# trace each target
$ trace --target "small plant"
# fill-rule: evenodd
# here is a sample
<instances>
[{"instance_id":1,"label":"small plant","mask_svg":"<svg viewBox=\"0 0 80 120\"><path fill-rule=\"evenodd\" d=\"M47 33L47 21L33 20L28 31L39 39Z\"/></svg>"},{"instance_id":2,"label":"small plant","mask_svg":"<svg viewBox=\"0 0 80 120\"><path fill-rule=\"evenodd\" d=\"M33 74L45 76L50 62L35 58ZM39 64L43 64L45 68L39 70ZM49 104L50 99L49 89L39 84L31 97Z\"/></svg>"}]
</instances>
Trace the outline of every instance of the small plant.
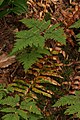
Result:
<instances>
[{"instance_id":1,"label":"small plant","mask_svg":"<svg viewBox=\"0 0 80 120\"><path fill-rule=\"evenodd\" d=\"M67 105L66 106L66 111L63 113L70 115L74 114L72 115L76 114L76 116L80 118L80 91L76 91L75 94L76 95L67 95L60 98L53 106L54 107L58 107Z\"/></svg>"},{"instance_id":2,"label":"small plant","mask_svg":"<svg viewBox=\"0 0 80 120\"><path fill-rule=\"evenodd\" d=\"M27 97L29 98L24 97L20 97L18 94L14 94L14 88L10 87L5 88L4 86L0 84L0 107L1 105L0 110L0 116L1 120L11 120L9 119L16 120L37 120L41 118L42 118L42 116L40 110L37 106L35 101L31 98Z\"/></svg>"},{"instance_id":3,"label":"small plant","mask_svg":"<svg viewBox=\"0 0 80 120\"><path fill-rule=\"evenodd\" d=\"M51 25L50 21L48 21L46 22L45 20L41 21L33 19L24 19L20 21L25 24L28 28L27 30L23 30L19 32L16 33L16 38L17 38L13 49L11 55L15 54L17 55L19 60L23 65L25 70L27 70L39 59L37 58L42 58L44 54L50 55L49 51L45 48L45 42L47 39L51 39L51 40L55 39L55 40L64 44L65 44L65 41L66 37L64 36L64 32L62 28L59 28L60 25L59 24Z\"/></svg>"},{"instance_id":4,"label":"small plant","mask_svg":"<svg viewBox=\"0 0 80 120\"><path fill-rule=\"evenodd\" d=\"M27 12L27 5L26 0L1 0L0 3L0 18L1 18L10 13L14 13L18 15L22 14L23 13Z\"/></svg>"}]
</instances>

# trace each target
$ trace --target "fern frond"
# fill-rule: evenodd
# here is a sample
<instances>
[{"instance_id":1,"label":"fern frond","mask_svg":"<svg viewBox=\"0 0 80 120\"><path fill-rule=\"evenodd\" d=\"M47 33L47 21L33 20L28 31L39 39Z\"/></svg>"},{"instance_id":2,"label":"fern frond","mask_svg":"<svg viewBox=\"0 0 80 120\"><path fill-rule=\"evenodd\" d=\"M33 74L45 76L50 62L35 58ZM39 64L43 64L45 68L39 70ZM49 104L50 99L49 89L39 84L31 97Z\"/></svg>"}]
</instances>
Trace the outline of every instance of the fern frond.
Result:
<instances>
[{"instance_id":1,"label":"fern frond","mask_svg":"<svg viewBox=\"0 0 80 120\"><path fill-rule=\"evenodd\" d=\"M66 35L65 37L64 32L62 28L60 28L56 30L54 30L54 26L51 27L51 28L46 31L44 37L46 38L44 39L49 39L50 38L55 40L63 44L66 44L65 39L66 41Z\"/></svg>"},{"instance_id":2,"label":"fern frond","mask_svg":"<svg viewBox=\"0 0 80 120\"><path fill-rule=\"evenodd\" d=\"M16 108L9 107L7 108L2 108L0 111L3 112L7 113L16 112Z\"/></svg>"},{"instance_id":3,"label":"fern frond","mask_svg":"<svg viewBox=\"0 0 80 120\"><path fill-rule=\"evenodd\" d=\"M34 101L29 95L27 99L25 96L26 95L20 96L19 92L18 93L19 95L18 95L14 93L13 97L11 94L13 92L9 92L10 94L11 95L7 94L8 95L0 100L0 104L2 107L0 109L0 114L1 112L5 114L2 114L1 118L4 120L10 120L10 119L14 120L18 120L22 119L27 120L31 118L32 117L34 118L35 116L35 120L38 120L38 118L42 118L41 112L39 108L37 107L35 99ZM24 83L24 82L21 81L21 83L25 84ZM15 87L14 90L15 92ZM11 87L10 85L9 87Z\"/></svg>"},{"instance_id":4,"label":"fern frond","mask_svg":"<svg viewBox=\"0 0 80 120\"><path fill-rule=\"evenodd\" d=\"M53 106L53 107L57 107L61 106L74 104L76 101L76 97L72 95L70 96L65 96L60 98Z\"/></svg>"},{"instance_id":5,"label":"fern frond","mask_svg":"<svg viewBox=\"0 0 80 120\"><path fill-rule=\"evenodd\" d=\"M69 114L69 115L80 112L80 102L77 102L76 104L69 106L68 107L68 108L65 112L65 114Z\"/></svg>"},{"instance_id":6,"label":"fern frond","mask_svg":"<svg viewBox=\"0 0 80 120\"><path fill-rule=\"evenodd\" d=\"M24 30L16 33L16 38L17 38L15 43L14 46L14 47L10 55L12 55L16 53L16 54L20 56L18 57L20 62L24 65L24 67L26 70L30 68L32 64L33 64L39 59L37 58L42 58L42 54L46 54L50 53L45 49L45 41L48 39L53 39L58 41L59 42L63 42L61 43L65 44L66 37L64 36L64 32L62 28L58 28L59 26L59 24L56 24L52 26L50 26L50 21L48 21L46 22L45 20L41 21L33 19L22 19L24 20L19 20L23 23L29 28L28 30ZM34 47L35 47L37 48L38 49L33 51ZM28 47L32 48L29 50ZM32 49L32 52L31 50Z\"/></svg>"},{"instance_id":7,"label":"fern frond","mask_svg":"<svg viewBox=\"0 0 80 120\"><path fill-rule=\"evenodd\" d=\"M7 114L2 117L3 120L11 120L9 119L14 120L20 120L20 116L18 116L18 114L13 113L15 114L11 113L9 114Z\"/></svg>"},{"instance_id":8,"label":"fern frond","mask_svg":"<svg viewBox=\"0 0 80 120\"><path fill-rule=\"evenodd\" d=\"M70 28L80 28L80 18L79 20L69 27Z\"/></svg>"},{"instance_id":9,"label":"fern frond","mask_svg":"<svg viewBox=\"0 0 80 120\"><path fill-rule=\"evenodd\" d=\"M17 33L16 32L16 37L19 39L17 39L11 54L14 54L16 52L21 51L27 47L28 46L32 47L34 44L34 46L43 48L44 46L45 41L44 37L39 34L39 30L38 32L35 28L27 31L25 30L26 31L21 31Z\"/></svg>"},{"instance_id":10,"label":"fern frond","mask_svg":"<svg viewBox=\"0 0 80 120\"><path fill-rule=\"evenodd\" d=\"M41 115L40 109L39 111L36 105L36 102L32 100L27 98L26 100L21 102L21 104L20 108L23 109L28 110L28 111L36 114Z\"/></svg>"},{"instance_id":11,"label":"fern frond","mask_svg":"<svg viewBox=\"0 0 80 120\"><path fill-rule=\"evenodd\" d=\"M5 105L6 105L6 104L11 106L14 107L15 107L18 102L19 102L20 98L17 94L15 97L15 98L11 96L9 96L6 98L1 100L0 103L0 104Z\"/></svg>"},{"instance_id":12,"label":"fern frond","mask_svg":"<svg viewBox=\"0 0 80 120\"><path fill-rule=\"evenodd\" d=\"M75 36L80 39L80 33Z\"/></svg>"},{"instance_id":13,"label":"fern frond","mask_svg":"<svg viewBox=\"0 0 80 120\"><path fill-rule=\"evenodd\" d=\"M80 91L76 91L75 94L76 95L69 95L61 97L53 106L54 107L58 107L62 106L67 105L67 111L66 109L65 114L70 114L68 115L76 113L74 114L78 115L76 116L80 118L80 114L79 116L80 110Z\"/></svg>"},{"instance_id":14,"label":"fern frond","mask_svg":"<svg viewBox=\"0 0 80 120\"><path fill-rule=\"evenodd\" d=\"M40 21L33 18L31 19L24 19L20 20L21 22L25 24L28 28L32 28L35 27L41 31L39 32L42 32L48 28L50 24L50 21L46 21L48 22L44 21L46 20Z\"/></svg>"},{"instance_id":15,"label":"fern frond","mask_svg":"<svg viewBox=\"0 0 80 120\"><path fill-rule=\"evenodd\" d=\"M35 49L32 51L28 53L29 52L23 51L25 52L18 57L19 61L23 64L25 70L28 70L37 60L38 62L38 58L42 58L43 56L41 55L45 54L49 54L49 51L48 50L39 48L40 49Z\"/></svg>"}]
</instances>

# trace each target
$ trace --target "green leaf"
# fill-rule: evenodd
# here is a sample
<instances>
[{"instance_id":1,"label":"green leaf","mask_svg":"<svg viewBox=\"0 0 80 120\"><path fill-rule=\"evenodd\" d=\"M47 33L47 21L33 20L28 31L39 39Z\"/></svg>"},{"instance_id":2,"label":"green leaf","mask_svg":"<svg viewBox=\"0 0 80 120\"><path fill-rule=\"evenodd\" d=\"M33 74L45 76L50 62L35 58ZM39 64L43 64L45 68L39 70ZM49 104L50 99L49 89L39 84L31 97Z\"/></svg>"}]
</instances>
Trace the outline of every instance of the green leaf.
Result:
<instances>
[{"instance_id":1,"label":"green leaf","mask_svg":"<svg viewBox=\"0 0 80 120\"><path fill-rule=\"evenodd\" d=\"M44 37L46 38L44 39L50 39L48 38L53 39L63 44L66 44L66 35L65 37L64 32L62 28L56 29L58 30L54 30L52 29L56 27L51 27L50 31L49 28L45 33Z\"/></svg>"},{"instance_id":2,"label":"green leaf","mask_svg":"<svg viewBox=\"0 0 80 120\"><path fill-rule=\"evenodd\" d=\"M50 53L47 49L43 48L43 49L39 47L37 50L37 53L43 54L50 55Z\"/></svg>"},{"instance_id":3,"label":"green leaf","mask_svg":"<svg viewBox=\"0 0 80 120\"><path fill-rule=\"evenodd\" d=\"M9 106L15 107L19 101L20 99L21 98L17 95L16 94L15 98L11 96L8 96L8 97L1 100L0 99L0 104L5 105L6 104L7 105L11 105Z\"/></svg>"},{"instance_id":4,"label":"green leaf","mask_svg":"<svg viewBox=\"0 0 80 120\"><path fill-rule=\"evenodd\" d=\"M0 91L0 100L7 95L6 94L4 91Z\"/></svg>"},{"instance_id":5,"label":"green leaf","mask_svg":"<svg viewBox=\"0 0 80 120\"><path fill-rule=\"evenodd\" d=\"M11 0L1 0L0 1L2 1L0 7L0 8L4 8L3 7L10 4L11 2Z\"/></svg>"},{"instance_id":6,"label":"green leaf","mask_svg":"<svg viewBox=\"0 0 80 120\"><path fill-rule=\"evenodd\" d=\"M60 24L59 23L52 25L47 31L47 32L51 32L60 26Z\"/></svg>"},{"instance_id":7,"label":"green leaf","mask_svg":"<svg viewBox=\"0 0 80 120\"><path fill-rule=\"evenodd\" d=\"M33 52L32 50L31 53L24 53L18 57L19 61L23 64L25 70L28 70L37 60L38 62L38 58L42 58L42 56L38 53L35 51Z\"/></svg>"},{"instance_id":8,"label":"green leaf","mask_svg":"<svg viewBox=\"0 0 80 120\"><path fill-rule=\"evenodd\" d=\"M80 117L80 112L79 110L77 114L76 114L79 119Z\"/></svg>"},{"instance_id":9,"label":"green leaf","mask_svg":"<svg viewBox=\"0 0 80 120\"><path fill-rule=\"evenodd\" d=\"M39 49L35 49L29 53L25 51L23 54L18 57L19 61L23 64L25 70L28 70L37 60L38 62L38 58L42 58L42 55L45 54L49 54L48 50L42 49L39 47Z\"/></svg>"},{"instance_id":10,"label":"green leaf","mask_svg":"<svg viewBox=\"0 0 80 120\"><path fill-rule=\"evenodd\" d=\"M34 114L31 113L29 116L29 120L41 120L39 119L44 117Z\"/></svg>"},{"instance_id":11,"label":"green leaf","mask_svg":"<svg viewBox=\"0 0 80 120\"><path fill-rule=\"evenodd\" d=\"M66 105L69 104L67 105L74 104L76 101L76 97L73 95L69 95L71 96L65 96L60 98L53 106L53 107L57 107Z\"/></svg>"},{"instance_id":12,"label":"green leaf","mask_svg":"<svg viewBox=\"0 0 80 120\"><path fill-rule=\"evenodd\" d=\"M12 13L13 12L18 15L22 15L21 14L26 12L20 5L19 7L15 7L12 9Z\"/></svg>"},{"instance_id":13,"label":"green leaf","mask_svg":"<svg viewBox=\"0 0 80 120\"><path fill-rule=\"evenodd\" d=\"M58 28L59 26L59 24L55 24L54 26L50 26L50 21L47 21L47 22L44 20L41 21L33 19L21 19L23 20L19 20L23 23L29 28L26 30L21 31L16 33L16 38L17 38L15 43L14 46L14 47L10 55L11 55L15 54L19 56L17 57L19 60L23 65L25 70L27 70L39 59L37 58L41 58L43 57L43 53L44 54L50 55L48 50L47 50L43 47L45 47L45 42L47 39L51 39L55 40L64 44L66 43L66 38L64 34L64 32L62 28ZM56 29L57 28L59 29Z\"/></svg>"},{"instance_id":14,"label":"green leaf","mask_svg":"<svg viewBox=\"0 0 80 120\"><path fill-rule=\"evenodd\" d=\"M36 107L36 103L32 101L28 103L27 103L26 107L29 112L35 113L41 115L41 113L37 106Z\"/></svg>"},{"instance_id":15,"label":"green leaf","mask_svg":"<svg viewBox=\"0 0 80 120\"><path fill-rule=\"evenodd\" d=\"M20 15L21 14L25 12L27 12L27 7L28 9L27 5L26 0L18 0L20 1L16 0L12 3L15 5L15 6L12 11L16 14Z\"/></svg>"},{"instance_id":16,"label":"green leaf","mask_svg":"<svg viewBox=\"0 0 80 120\"><path fill-rule=\"evenodd\" d=\"M73 115L76 114L76 116L80 118L79 113L80 115L80 91L76 91L75 94L76 95L69 95L61 97L53 106L53 107L57 107L66 105L67 107L66 111L65 109L65 114L71 115L72 113Z\"/></svg>"},{"instance_id":17,"label":"green leaf","mask_svg":"<svg viewBox=\"0 0 80 120\"><path fill-rule=\"evenodd\" d=\"M18 7L22 7L26 12L27 6L26 0L14 0L13 4Z\"/></svg>"},{"instance_id":18,"label":"green leaf","mask_svg":"<svg viewBox=\"0 0 80 120\"><path fill-rule=\"evenodd\" d=\"M48 22L44 21L46 20L40 21L33 18L31 19L24 19L20 20L21 22L25 24L28 28L31 28L36 27L36 29L40 31L41 32L42 32L48 28L50 24L50 21L46 21Z\"/></svg>"},{"instance_id":19,"label":"green leaf","mask_svg":"<svg viewBox=\"0 0 80 120\"><path fill-rule=\"evenodd\" d=\"M17 39L11 54L15 54L13 53L20 51L18 50L22 50L28 46L32 47L33 45L37 47L40 46L42 49L44 46L45 41L44 37L39 34L39 31L35 30L37 29L35 28L32 29L27 31L26 30L22 31L16 33L16 37L20 39Z\"/></svg>"},{"instance_id":20,"label":"green leaf","mask_svg":"<svg viewBox=\"0 0 80 120\"><path fill-rule=\"evenodd\" d=\"M8 107L10 108L4 108L0 110L2 112L6 112L7 113L12 112L10 113L14 112L12 113L16 112L16 108Z\"/></svg>"},{"instance_id":21,"label":"green leaf","mask_svg":"<svg viewBox=\"0 0 80 120\"><path fill-rule=\"evenodd\" d=\"M7 90L10 92L14 92L14 88L8 84Z\"/></svg>"},{"instance_id":22,"label":"green leaf","mask_svg":"<svg viewBox=\"0 0 80 120\"><path fill-rule=\"evenodd\" d=\"M7 6L11 5L13 7L9 7L9 9L7 9L5 8L4 10L0 11L0 18L1 18L10 13L10 12L14 12L14 13L19 15L25 12L27 12L27 8L28 8L26 1L27 0L1 0L0 7L1 8L6 7L4 6L8 7Z\"/></svg>"},{"instance_id":23,"label":"green leaf","mask_svg":"<svg viewBox=\"0 0 80 120\"><path fill-rule=\"evenodd\" d=\"M78 51L79 53L80 51L80 46Z\"/></svg>"},{"instance_id":24,"label":"green leaf","mask_svg":"<svg viewBox=\"0 0 80 120\"><path fill-rule=\"evenodd\" d=\"M80 38L80 33L75 36L78 38Z\"/></svg>"},{"instance_id":25,"label":"green leaf","mask_svg":"<svg viewBox=\"0 0 80 120\"><path fill-rule=\"evenodd\" d=\"M0 0L0 6L2 4L4 0Z\"/></svg>"},{"instance_id":26,"label":"green leaf","mask_svg":"<svg viewBox=\"0 0 80 120\"><path fill-rule=\"evenodd\" d=\"M75 91L75 95L79 97L80 97L80 91Z\"/></svg>"},{"instance_id":27,"label":"green leaf","mask_svg":"<svg viewBox=\"0 0 80 120\"><path fill-rule=\"evenodd\" d=\"M20 120L20 117L16 114L7 114L3 116L2 119L3 120Z\"/></svg>"},{"instance_id":28,"label":"green leaf","mask_svg":"<svg viewBox=\"0 0 80 120\"><path fill-rule=\"evenodd\" d=\"M1 92L0 95L0 101L2 99L4 95L3 96L4 92Z\"/></svg>"},{"instance_id":29,"label":"green leaf","mask_svg":"<svg viewBox=\"0 0 80 120\"><path fill-rule=\"evenodd\" d=\"M25 111L18 109L17 108L17 113L23 118L26 120L28 120L28 116L29 117L26 111Z\"/></svg>"},{"instance_id":30,"label":"green leaf","mask_svg":"<svg viewBox=\"0 0 80 120\"><path fill-rule=\"evenodd\" d=\"M27 100L23 101L22 100L20 108L25 110L29 110L28 111L36 114L41 115L41 113L37 106L36 107L36 103L33 101L25 101Z\"/></svg>"},{"instance_id":31,"label":"green leaf","mask_svg":"<svg viewBox=\"0 0 80 120\"><path fill-rule=\"evenodd\" d=\"M68 112L69 116L71 114L78 113L79 110L80 112L80 106L79 108L80 104L75 104L77 105L73 104L75 105L68 106L68 108L65 112L66 115Z\"/></svg>"},{"instance_id":32,"label":"green leaf","mask_svg":"<svg viewBox=\"0 0 80 120\"><path fill-rule=\"evenodd\" d=\"M70 28L80 28L80 18L79 20L69 27Z\"/></svg>"},{"instance_id":33,"label":"green leaf","mask_svg":"<svg viewBox=\"0 0 80 120\"><path fill-rule=\"evenodd\" d=\"M40 21L36 20L33 18L31 19L24 19L20 20L21 22L25 24L28 28L33 28L35 25L40 23Z\"/></svg>"}]
</instances>

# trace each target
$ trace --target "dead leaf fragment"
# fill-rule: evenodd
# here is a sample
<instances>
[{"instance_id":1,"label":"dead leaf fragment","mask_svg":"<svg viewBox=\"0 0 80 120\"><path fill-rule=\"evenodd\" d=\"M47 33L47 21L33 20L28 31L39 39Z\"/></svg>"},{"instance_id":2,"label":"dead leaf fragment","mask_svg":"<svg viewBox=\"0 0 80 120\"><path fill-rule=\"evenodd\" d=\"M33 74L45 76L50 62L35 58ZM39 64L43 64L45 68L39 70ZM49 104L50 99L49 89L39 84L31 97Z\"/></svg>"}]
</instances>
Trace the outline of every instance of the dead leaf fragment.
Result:
<instances>
[{"instance_id":1,"label":"dead leaf fragment","mask_svg":"<svg viewBox=\"0 0 80 120\"><path fill-rule=\"evenodd\" d=\"M8 57L8 55L4 54L3 53L0 57L0 68L6 68L7 67L16 61L15 58L15 56L12 56Z\"/></svg>"}]
</instances>

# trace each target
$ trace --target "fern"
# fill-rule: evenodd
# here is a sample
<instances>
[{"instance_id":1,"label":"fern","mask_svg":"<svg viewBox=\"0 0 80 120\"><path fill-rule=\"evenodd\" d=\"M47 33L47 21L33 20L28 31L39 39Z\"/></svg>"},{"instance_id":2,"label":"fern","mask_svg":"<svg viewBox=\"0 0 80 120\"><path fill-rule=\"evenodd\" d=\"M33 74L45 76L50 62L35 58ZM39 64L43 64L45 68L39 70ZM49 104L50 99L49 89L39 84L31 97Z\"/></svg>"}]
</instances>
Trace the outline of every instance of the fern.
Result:
<instances>
[{"instance_id":1,"label":"fern","mask_svg":"<svg viewBox=\"0 0 80 120\"><path fill-rule=\"evenodd\" d=\"M70 28L80 28L80 18L79 20L69 27Z\"/></svg>"},{"instance_id":2,"label":"fern","mask_svg":"<svg viewBox=\"0 0 80 120\"><path fill-rule=\"evenodd\" d=\"M62 28L58 28L57 30L57 27L59 27L59 24L58 24L51 26L50 25L50 21L48 21L46 22L45 20L41 21L33 19L22 19L24 20L19 20L23 23L29 28L26 30L21 31L16 33L16 38L17 38L13 49L11 53L11 55L13 54L17 54L19 57L18 58L21 63L22 61L23 67L24 65L25 70L29 69L32 65L33 64L39 59L37 58L42 58L44 54L48 54L49 56L49 53L47 49L45 49L45 41L48 39L54 39L59 42L63 42L61 43L65 44L65 41L66 37L64 36L64 32Z\"/></svg>"},{"instance_id":3,"label":"fern","mask_svg":"<svg viewBox=\"0 0 80 120\"><path fill-rule=\"evenodd\" d=\"M80 19L72 25L71 24L70 28L76 28L76 29L80 28ZM80 34L79 32L76 36L79 47L78 51L80 52Z\"/></svg>"},{"instance_id":4,"label":"fern","mask_svg":"<svg viewBox=\"0 0 80 120\"><path fill-rule=\"evenodd\" d=\"M27 12L28 7L26 3L26 0L18 0L20 1L16 0L0 0L0 8L3 10L0 10L0 18L1 18L10 13L14 13L18 15L22 14L23 13ZM5 9L2 9L3 8Z\"/></svg>"},{"instance_id":5,"label":"fern","mask_svg":"<svg viewBox=\"0 0 80 120\"><path fill-rule=\"evenodd\" d=\"M32 64L33 64L39 59L37 58L42 58L42 54L48 54L49 56L49 54L48 50L39 48L40 49L35 49L28 53L29 52L24 51L24 53L23 53L18 57L20 62L24 65L24 67L26 70L30 68Z\"/></svg>"},{"instance_id":6,"label":"fern","mask_svg":"<svg viewBox=\"0 0 80 120\"><path fill-rule=\"evenodd\" d=\"M38 119L42 118L41 112L37 106L36 103L31 97L25 98L25 96L23 97L18 96L20 95L14 94L14 96L8 95L12 93L13 92L8 92L8 94L5 92L6 95L5 96L1 98L0 103L0 104L2 107L0 108L0 112L4 113L5 114L1 114L4 116L0 116L2 119L0 120L11 120L9 119L16 120L20 120L21 118L25 120L31 120L32 118L34 119L35 117L35 120L39 120ZM3 89L4 91L4 86ZM8 91L6 88L5 89Z\"/></svg>"},{"instance_id":7,"label":"fern","mask_svg":"<svg viewBox=\"0 0 80 120\"><path fill-rule=\"evenodd\" d=\"M64 32L62 28L60 28L56 30L54 30L54 26L52 26L50 30L48 29L45 33L45 37L44 35L45 39L49 39L50 38L56 40L61 43L65 44L65 41L66 37L64 36Z\"/></svg>"},{"instance_id":8,"label":"fern","mask_svg":"<svg viewBox=\"0 0 80 120\"><path fill-rule=\"evenodd\" d=\"M75 113L77 117L79 117L80 119L80 91L76 91L75 94L76 95L69 95L61 97L53 106L54 107L58 107L62 106L67 105L67 110L65 111L65 115L66 114L70 115Z\"/></svg>"}]
</instances>

